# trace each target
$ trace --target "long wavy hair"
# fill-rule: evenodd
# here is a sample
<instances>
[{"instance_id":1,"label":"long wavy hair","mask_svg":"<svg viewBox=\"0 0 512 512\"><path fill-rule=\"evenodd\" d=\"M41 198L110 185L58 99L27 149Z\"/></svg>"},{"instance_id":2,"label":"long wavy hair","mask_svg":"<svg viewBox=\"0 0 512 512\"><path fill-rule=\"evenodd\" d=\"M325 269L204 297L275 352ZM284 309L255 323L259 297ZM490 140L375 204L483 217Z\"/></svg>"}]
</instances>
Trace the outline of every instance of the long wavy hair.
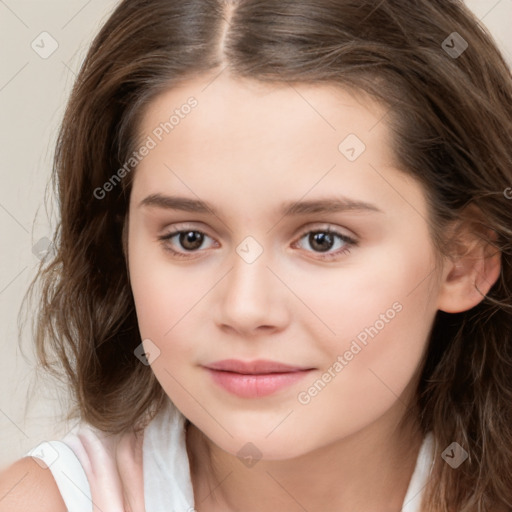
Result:
<instances>
[{"instance_id":1,"label":"long wavy hair","mask_svg":"<svg viewBox=\"0 0 512 512\"><path fill-rule=\"evenodd\" d=\"M512 75L492 36L462 2L454 0L249 0L226 2L218 0L123 0L119 4L94 39L77 77L58 136L52 181L58 199L59 217L52 258L43 261L25 299L39 286L36 323L32 324L40 366L66 383L72 397L69 418L77 417L111 434L143 427L163 406L167 397L151 370L133 355L141 341L127 268L124 236L134 168L117 187L100 199L97 192L137 149L137 129L146 106L159 94L191 78L228 69L231 75L269 83L324 83L368 94L387 108L385 121L393 132L393 150L401 169L421 182L427 195L433 244L440 255L450 254L455 244L446 237L445 226L462 219L469 220L484 239L502 253L500 277L480 303L467 312L452 314L437 312L416 394L416 409L423 433L433 432L436 462L444 449L455 441L467 450L469 458L456 470L441 461L434 466L424 497L422 512L488 512L502 505L512 510L512 248ZM485 238L488 229L495 235Z\"/></svg>"}]
</instances>

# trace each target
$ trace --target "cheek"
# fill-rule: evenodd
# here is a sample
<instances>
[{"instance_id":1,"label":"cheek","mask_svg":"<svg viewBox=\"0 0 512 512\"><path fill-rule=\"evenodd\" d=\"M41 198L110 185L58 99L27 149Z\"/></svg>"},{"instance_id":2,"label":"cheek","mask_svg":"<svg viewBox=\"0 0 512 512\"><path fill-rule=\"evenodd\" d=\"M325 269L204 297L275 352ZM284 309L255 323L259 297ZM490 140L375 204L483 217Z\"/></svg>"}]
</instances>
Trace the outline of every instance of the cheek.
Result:
<instances>
[{"instance_id":1,"label":"cheek","mask_svg":"<svg viewBox=\"0 0 512 512\"><path fill-rule=\"evenodd\" d=\"M293 284L294 291L303 301L309 311L295 317L304 329L310 330L313 339L323 339L326 352L335 353L349 348L350 341L357 338L363 345L368 340L385 338L385 333L389 333L397 341L402 338L398 333L403 332L405 337L413 341L423 339L435 310L434 301L435 293L429 293L432 279L432 272L435 267L431 250L426 242L413 248L404 247L404 243L396 242L365 251L361 256L355 252L353 260L348 259L347 264L331 270L320 269L305 271L300 277L291 273L283 278Z\"/></svg>"},{"instance_id":2,"label":"cheek","mask_svg":"<svg viewBox=\"0 0 512 512\"><path fill-rule=\"evenodd\" d=\"M149 337L162 338L183 313L184 305L189 303L194 294L195 285L190 279L184 278L184 268L171 263L162 245L149 235L139 219L135 219L130 223L128 249L130 281L136 307L139 327L142 337Z\"/></svg>"},{"instance_id":3,"label":"cheek","mask_svg":"<svg viewBox=\"0 0 512 512\"><path fill-rule=\"evenodd\" d=\"M183 268L166 263L164 254L161 249L144 250L144 244L135 242L130 249L130 269L131 285L134 298L139 329L145 352L153 354L151 369L170 399L184 411L189 404L190 397L184 390L182 382L189 388L190 384L182 372L187 369L195 357L194 348L191 342L189 317L191 308L205 292L190 276L184 275Z\"/></svg>"},{"instance_id":4,"label":"cheek","mask_svg":"<svg viewBox=\"0 0 512 512\"><path fill-rule=\"evenodd\" d=\"M429 289L433 264L428 250L406 251L397 247L397 251L389 250L385 258L375 259L373 264L345 275L342 286L329 288L329 296L315 306L324 314L323 318L336 334L317 337L327 355L325 365L317 379L304 384L299 402L309 414L324 418L326 424L342 424L349 428L358 428L378 417L395 404L414 376L427 345L430 329L436 313L436 306ZM338 417L340 409L350 415L351 420L343 419L333 420L333 416ZM337 410L331 410L334 403Z\"/></svg>"},{"instance_id":5,"label":"cheek","mask_svg":"<svg viewBox=\"0 0 512 512\"><path fill-rule=\"evenodd\" d=\"M173 275L168 275L164 272L158 272L158 266L154 266L146 271L146 275L142 278L132 280L132 289L135 301L139 326L142 336L160 338L162 339L169 336L181 318L185 316L190 306L197 298L198 289L191 285L183 288L180 279L173 279Z\"/></svg>"},{"instance_id":6,"label":"cheek","mask_svg":"<svg viewBox=\"0 0 512 512\"><path fill-rule=\"evenodd\" d=\"M194 271L191 267L172 262L162 247L153 240L145 240L143 235L138 237L134 231L132 241L129 246L129 265L131 286L134 298L139 329L142 341L148 339L158 348L159 357L152 362L151 367L160 382L169 381L164 387L170 393L174 381L169 377L168 372L178 377L182 371L197 362L197 348L205 337L197 332L204 324L204 317L198 316L210 290L218 279L217 274L211 275L201 270Z\"/></svg>"}]
</instances>

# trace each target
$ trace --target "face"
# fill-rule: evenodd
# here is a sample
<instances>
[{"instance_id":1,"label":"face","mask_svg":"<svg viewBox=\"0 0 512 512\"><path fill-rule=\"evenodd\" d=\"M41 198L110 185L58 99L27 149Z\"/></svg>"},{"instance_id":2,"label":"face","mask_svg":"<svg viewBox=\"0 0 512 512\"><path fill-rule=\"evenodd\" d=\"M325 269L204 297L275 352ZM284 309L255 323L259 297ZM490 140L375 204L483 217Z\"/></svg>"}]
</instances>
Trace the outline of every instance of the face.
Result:
<instances>
[{"instance_id":1,"label":"face","mask_svg":"<svg viewBox=\"0 0 512 512\"><path fill-rule=\"evenodd\" d=\"M428 229L426 200L421 185L395 167L384 108L366 98L327 85L315 86L264 85L221 76L193 80L160 96L149 105L140 127L141 139L149 149L135 172L129 211L128 248L129 270L141 335L156 376L175 406L215 444L233 455L251 441L268 460L295 457L359 432L396 409L417 371L436 311L438 291L433 248ZM269 369L259 369L259 377L211 370L204 368L227 358L245 361L271 360L302 370L268 376ZM207 203L200 210L196 201Z\"/></svg>"}]
</instances>

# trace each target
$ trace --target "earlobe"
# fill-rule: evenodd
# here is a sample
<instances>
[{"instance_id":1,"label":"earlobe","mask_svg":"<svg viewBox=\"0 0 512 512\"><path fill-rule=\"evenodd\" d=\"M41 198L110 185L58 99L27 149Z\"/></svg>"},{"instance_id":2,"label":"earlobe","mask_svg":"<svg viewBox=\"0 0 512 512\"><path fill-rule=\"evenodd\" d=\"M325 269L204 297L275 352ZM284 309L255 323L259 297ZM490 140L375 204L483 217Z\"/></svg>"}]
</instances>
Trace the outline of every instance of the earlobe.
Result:
<instances>
[{"instance_id":1,"label":"earlobe","mask_svg":"<svg viewBox=\"0 0 512 512\"><path fill-rule=\"evenodd\" d=\"M473 235L471 241L466 238L467 242L464 246L464 252L451 260L447 261L443 273L438 303L438 309L447 313L457 313L469 310L481 302L498 279L501 269L501 253L496 246ZM496 240L496 233L487 233L489 239Z\"/></svg>"}]
</instances>

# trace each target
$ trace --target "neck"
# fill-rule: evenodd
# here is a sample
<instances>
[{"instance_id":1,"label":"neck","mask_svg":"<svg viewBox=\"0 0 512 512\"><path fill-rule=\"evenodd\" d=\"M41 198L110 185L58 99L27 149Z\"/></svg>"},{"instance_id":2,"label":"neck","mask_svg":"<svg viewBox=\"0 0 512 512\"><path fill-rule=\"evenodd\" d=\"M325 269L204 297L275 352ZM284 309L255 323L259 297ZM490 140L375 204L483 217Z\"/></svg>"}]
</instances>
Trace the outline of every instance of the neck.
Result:
<instances>
[{"instance_id":1,"label":"neck","mask_svg":"<svg viewBox=\"0 0 512 512\"><path fill-rule=\"evenodd\" d=\"M221 449L191 423L187 435L187 441L196 509L203 511L257 511L278 509L283 512L313 511L330 509L340 512L394 511L401 510L423 438L415 420L400 428L396 422L396 411L388 411L386 416L350 436L320 447L311 452L286 460L261 460L251 467L245 467L236 456Z\"/></svg>"}]
</instances>

